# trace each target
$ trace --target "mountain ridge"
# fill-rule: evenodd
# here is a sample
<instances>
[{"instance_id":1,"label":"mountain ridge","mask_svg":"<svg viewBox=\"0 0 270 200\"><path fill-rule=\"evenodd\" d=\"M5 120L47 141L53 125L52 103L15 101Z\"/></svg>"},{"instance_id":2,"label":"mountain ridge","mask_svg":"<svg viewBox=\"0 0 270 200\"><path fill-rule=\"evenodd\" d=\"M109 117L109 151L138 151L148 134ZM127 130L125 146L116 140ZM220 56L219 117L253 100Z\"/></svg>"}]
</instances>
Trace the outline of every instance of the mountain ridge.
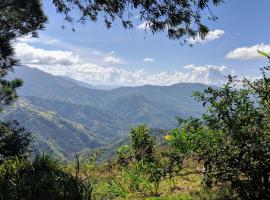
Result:
<instances>
[{"instance_id":1,"label":"mountain ridge","mask_svg":"<svg viewBox=\"0 0 270 200\"><path fill-rule=\"evenodd\" d=\"M8 107L1 117L2 120L7 120L18 119L20 123L37 137L37 142L62 158L68 158L77 153L87 149L92 150L109 146L111 142L127 136L131 127L144 123L153 128L168 130L177 126L177 122L175 118L178 116L187 117L191 115L196 116L200 116L203 112L204 108L197 102L191 96L194 91L202 91L208 87L207 85L195 83L180 83L169 86L160 86L148 85L133 87L123 87L107 90L100 90L81 86L74 81L68 80L59 76L55 76L37 69L23 66L16 69L14 74L9 76L10 79L16 77L24 79L24 86L17 91L21 97L20 101L15 102L14 106Z\"/></svg>"}]
</instances>

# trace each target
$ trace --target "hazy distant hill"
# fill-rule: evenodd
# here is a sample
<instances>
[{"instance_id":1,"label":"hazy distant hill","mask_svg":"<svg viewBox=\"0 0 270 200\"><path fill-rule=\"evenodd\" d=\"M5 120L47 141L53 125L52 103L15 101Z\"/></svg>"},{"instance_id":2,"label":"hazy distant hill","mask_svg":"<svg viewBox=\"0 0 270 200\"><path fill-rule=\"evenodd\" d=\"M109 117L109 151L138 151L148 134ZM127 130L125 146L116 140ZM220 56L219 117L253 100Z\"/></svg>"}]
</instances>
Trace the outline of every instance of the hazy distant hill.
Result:
<instances>
[{"instance_id":1,"label":"hazy distant hill","mask_svg":"<svg viewBox=\"0 0 270 200\"><path fill-rule=\"evenodd\" d=\"M70 81L78 85L86 88L95 89L105 90L109 90L117 88L121 87L120 86L114 85L100 85L100 84L98 85L94 84L96 85L92 85L81 81L75 80L71 78L64 76L57 76L59 77L66 80Z\"/></svg>"},{"instance_id":2,"label":"hazy distant hill","mask_svg":"<svg viewBox=\"0 0 270 200\"><path fill-rule=\"evenodd\" d=\"M124 87L108 90L102 90L92 89L90 85L84 85L84 83L73 80L69 78L51 75L35 68L23 67L16 67L15 73L10 78L16 77L24 79L24 85L18 92L23 98L12 107L8 108L2 115L3 119L17 119L36 136L40 149L44 150L48 149L56 153L61 157L65 157L88 148L91 149L101 146L108 146L111 142L128 134L130 127L134 126L140 123L144 123L153 128L169 129L177 125L175 117L180 116L186 117L190 115L196 116L200 115L203 111L201 104L195 102L191 96L194 91L201 91L207 87L205 84L181 83L170 86L154 86L148 85L137 87Z\"/></svg>"},{"instance_id":3,"label":"hazy distant hill","mask_svg":"<svg viewBox=\"0 0 270 200\"><path fill-rule=\"evenodd\" d=\"M55 76L58 77L61 79L63 79L71 82L76 84L77 85L81 86L82 87L93 89L96 89L93 85L80 81L75 80L71 78L64 76Z\"/></svg>"},{"instance_id":4,"label":"hazy distant hill","mask_svg":"<svg viewBox=\"0 0 270 200\"><path fill-rule=\"evenodd\" d=\"M19 89L19 95L24 96L33 96L42 98L46 98L63 101L72 102L80 104L85 104L92 105L96 106L101 104L104 99L105 91L85 88L80 86L74 82L72 82L66 79L62 78L58 76L53 76L40 70L33 68L22 66L20 66L15 68L15 74L10 74L10 77L15 77L24 79L24 86Z\"/></svg>"}]
</instances>

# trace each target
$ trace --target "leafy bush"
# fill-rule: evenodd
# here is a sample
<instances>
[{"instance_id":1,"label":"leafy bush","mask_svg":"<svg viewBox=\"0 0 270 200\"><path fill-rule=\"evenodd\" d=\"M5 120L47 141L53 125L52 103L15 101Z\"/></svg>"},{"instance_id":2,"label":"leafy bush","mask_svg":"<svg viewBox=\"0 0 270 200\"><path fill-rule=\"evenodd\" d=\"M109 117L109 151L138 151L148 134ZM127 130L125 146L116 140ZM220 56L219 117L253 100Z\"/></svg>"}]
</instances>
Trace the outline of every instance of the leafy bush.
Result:
<instances>
[{"instance_id":1,"label":"leafy bush","mask_svg":"<svg viewBox=\"0 0 270 200\"><path fill-rule=\"evenodd\" d=\"M0 200L14 199L27 200L33 199L38 200L48 200L46 199L57 200L67 199L74 200L81 200L85 199L89 200L91 199L89 185L85 185L79 180L70 174L64 171L62 167L59 162L51 157L46 155L38 156L31 162L24 160L17 159L5 161L0 167Z\"/></svg>"},{"instance_id":2,"label":"leafy bush","mask_svg":"<svg viewBox=\"0 0 270 200\"><path fill-rule=\"evenodd\" d=\"M123 166L127 166L131 160L132 158L131 150L129 146L125 145L120 147L119 147L117 151L118 159L119 160L117 160L120 165Z\"/></svg>"},{"instance_id":3,"label":"leafy bush","mask_svg":"<svg viewBox=\"0 0 270 200\"><path fill-rule=\"evenodd\" d=\"M269 67L262 68L263 78L252 82L245 79L240 88L237 87L238 82L234 77L228 76L228 82L221 88L214 88L210 87L202 93L195 93L195 97L205 105L209 106L207 112L199 119L179 120L183 123L181 129L174 130L170 135L171 139L170 143L172 147L176 149L185 155L197 156L199 160L203 160L205 168L205 182L207 186L218 185L229 186L236 198L245 199L270 199L270 193L269 177L270 171L270 139L269 135L270 131L269 123L270 115L270 79L267 75L270 69Z\"/></svg>"},{"instance_id":4,"label":"leafy bush","mask_svg":"<svg viewBox=\"0 0 270 200\"><path fill-rule=\"evenodd\" d=\"M149 134L149 130L146 125L139 125L138 127L132 128L130 133L131 143L131 147L134 152L135 159L138 161L142 160L148 162L148 161L151 162L154 158L154 149L153 151L155 141L153 137Z\"/></svg>"},{"instance_id":5,"label":"leafy bush","mask_svg":"<svg viewBox=\"0 0 270 200\"><path fill-rule=\"evenodd\" d=\"M31 134L24 129L24 128L20 127L18 122L16 121L8 121L6 122L0 122L0 163L8 159L12 159L16 157L25 158L29 155L30 151L30 150L29 146L31 141L32 141Z\"/></svg>"}]
</instances>

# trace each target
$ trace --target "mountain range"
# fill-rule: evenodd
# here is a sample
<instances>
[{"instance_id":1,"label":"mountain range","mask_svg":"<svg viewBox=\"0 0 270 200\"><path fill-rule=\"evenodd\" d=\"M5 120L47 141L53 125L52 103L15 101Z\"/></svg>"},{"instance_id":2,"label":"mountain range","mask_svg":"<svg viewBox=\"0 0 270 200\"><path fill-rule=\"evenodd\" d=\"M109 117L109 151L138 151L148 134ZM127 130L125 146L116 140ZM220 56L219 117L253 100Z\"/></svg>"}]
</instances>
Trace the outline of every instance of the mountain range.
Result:
<instances>
[{"instance_id":1,"label":"mountain range","mask_svg":"<svg viewBox=\"0 0 270 200\"><path fill-rule=\"evenodd\" d=\"M32 68L25 66L18 66L13 73L9 75L9 80L15 77L23 79L24 83L23 87L18 90L20 98L12 105L7 107L1 115L1 120L18 120L20 124L32 133L34 137L34 147L39 151L45 151L50 152L63 159L68 159L72 157L77 153L88 151L98 148L107 147L127 136L131 127L144 123L152 128L161 129L169 129L177 126L177 122L175 118L178 116L184 117L201 115L204 110L200 103L196 102L191 95L195 91L202 91L208 87L207 85L194 83L181 83L169 86L157 86L149 85L133 87L121 87L113 89L98 89L93 85L82 82L65 77L51 75L36 68Z\"/></svg>"}]
</instances>

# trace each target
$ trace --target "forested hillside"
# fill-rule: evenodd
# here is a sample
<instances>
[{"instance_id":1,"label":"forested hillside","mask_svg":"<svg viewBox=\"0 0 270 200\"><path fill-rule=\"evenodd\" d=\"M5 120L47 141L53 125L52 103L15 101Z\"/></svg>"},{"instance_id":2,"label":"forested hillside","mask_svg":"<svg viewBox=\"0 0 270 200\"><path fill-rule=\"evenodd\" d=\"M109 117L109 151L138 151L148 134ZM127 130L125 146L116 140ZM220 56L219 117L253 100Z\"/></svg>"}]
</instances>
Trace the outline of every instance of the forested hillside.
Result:
<instances>
[{"instance_id":1,"label":"forested hillside","mask_svg":"<svg viewBox=\"0 0 270 200\"><path fill-rule=\"evenodd\" d=\"M92 89L70 79L51 75L37 69L24 66L16 67L15 72L10 74L9 78L18 77L24 79L24 86L18 90L21 99L5 110L1 118L7 120L17 119L21 124L35 136L37 145L37 150L53 152L60 158L70 158L81 151L91 150L97 147L101 146L105 148L113 141L120 139L124 136L128 135L130 128L142 123L147 124L152 128L169 129L177 126L176 117L200 116L204 109L201 105L196 102L192 97L193 91L201 91L208 86L201 84L186 83L169 86L153 86L149 85L137 87L123 87L110 90L102 90Z\"/></svg>"}]
</instances>

